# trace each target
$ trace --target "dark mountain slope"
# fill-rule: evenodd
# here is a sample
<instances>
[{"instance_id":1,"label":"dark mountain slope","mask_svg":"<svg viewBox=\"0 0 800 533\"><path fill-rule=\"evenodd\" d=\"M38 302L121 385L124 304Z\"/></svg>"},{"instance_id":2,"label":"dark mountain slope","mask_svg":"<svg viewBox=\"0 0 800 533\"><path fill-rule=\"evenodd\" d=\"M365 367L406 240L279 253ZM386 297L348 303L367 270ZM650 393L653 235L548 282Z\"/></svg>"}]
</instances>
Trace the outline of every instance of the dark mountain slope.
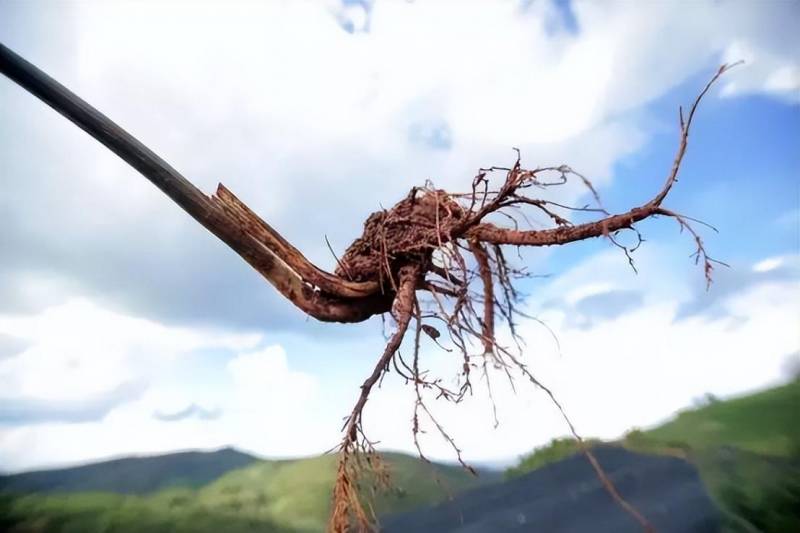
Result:
<instances>
[{"instance_id":1,"label":"dark mountain slope","mask_svg":"<svg viewBox=\"0 0 800 533\"><path fill-rule=\"evenodd\" d=\"M505 482L482 487L461 493L452 501L430 508L388 517L383 522L385 533L398 533L412 531L419 533L495 533L521 531L620 533L641 531L641 526L612 501L584 456L578 454ZM718 514L695 469L687 462L678 458L638 454L620 448L604 446L595 449L596 456L620 492L663 533L695 533L719 531L720 526Z\"/></svg>"},{"instance_id":2,"label":"dark mountain slope","mask_svg":"<svg viewBox=\"0 0 800 533\"><path fill-rule=\"evenodd\" d=\"M229 471L244 467L256 461L255 457L230 448L209 452L183 452L156 456L123 458L68 468L30 472L5 476L0 476L0 492L26 493L31 492L110 492L124 494L143 494L170 487L199 487L217 479Z\"/></svg>"}]
</instances>

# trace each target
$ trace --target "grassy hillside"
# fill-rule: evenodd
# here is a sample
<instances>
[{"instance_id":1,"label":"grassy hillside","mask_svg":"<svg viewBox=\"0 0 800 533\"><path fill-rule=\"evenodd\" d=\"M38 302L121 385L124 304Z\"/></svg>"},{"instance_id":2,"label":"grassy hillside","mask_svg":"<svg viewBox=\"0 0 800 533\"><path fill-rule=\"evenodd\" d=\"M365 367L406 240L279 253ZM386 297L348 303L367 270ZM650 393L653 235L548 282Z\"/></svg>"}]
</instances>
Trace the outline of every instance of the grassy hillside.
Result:
<instances>
[{"instance_id":1,"label":"grassy hillside","mask_svg":"<svg viewBox=\"0 0 800 533\"><path fill-rule=\"evenodd\" d=\"M335 469L335 457L324 456L306 459L285 461L256 461L217 475L206 485L183 474L199 475L191 467L170 465L164 458L155 463L142 459L89 466L110 468L108 476L90 467L80 467L86 478L72 472L73 480L66 484L64 471L38 473L25 483L48 481L37 490L76 490L93 478L120 492L137 492L149 483L162 489L144 494L114 494L107 492L79 492L21 495L0 491L0 531L39 533L147 532L307 532L324 530ZM695 464L717 505L725 512L727 529L738 532L800 532L800 425L794 422L800 406L800 380L791 384L740 398L722 401L713 400L703 407L679 413L674 419L654 429L630 431L620 444L634 451L680 456ZM401 511L447 499L448 491L455 493L479 483L493 480L492 475L476 480L460 468L438 465L433 467L403 454L386 454L394 475L394 491L380 496L375 503L378 514ZM518 466L508 472L511 476L532 470L575 453L575 443L568 439L559 439L525 457ZM143 460L148 467L132 468L130 475L118 470L120 463L128 468Z\"/></svg>"},{"instance_id":2,"label":"grassy hillside","mask_svg":"<svg viewBox=\"0 0 800 533\"><path fill-rule=\"evenodd\" d=\"M322 456L301 460L279 461L258 461L244 468L232 471L202 488L173 488L142 496L101 493L83 493L0 497L0 529L23 532L76 532L89 533L97 531L131 532L148 531L225 532L320 531L324 529L335 472L335 456ZM412 457L400 454L387 454L386 458L394 475L394 489L376 499L376 510L380 514L410 509L416 505L440 502L448 497L448 491L456 492L492 478L477 479L459 468L441 465L432 467Z\"/></svg>"},{"instance_id":3,"label":"grassy hillside","mask_svg":"<svg viewBox=\"0 0 800 533\"><path fill-rule=\"evenodd\" d=\"M335 474L336 456L322 456L306 460L263 463L250 468L231 473L200 491L198 498L204 505L217 508L237 507L250 515L273 517L280 523L312 531L322 529L328 514L328 505ZM475 485L479 482L461 468L437 465L435 469L413 457L400 454L388 454L384 457L390 464L393 474L393 490L379 495L375 502L377 514L406 510L418 505L442 501L448 496L447 490L456 492Z\"/></svg>"},{"instance_id":4,"label":"grassy hillside","mask_svg":"<svg viewBox=\"0 0 800 533\"><path fill-rule=\"evenodd\" d=\"M243 533L247 532L286 533L297 530L283 527L264 518L242 515L233 511L221 512L198 505L171 506L169 498L118 495L107 493L73 493L61 495L32 495L17 497L0 495L0 531L15 533L91 533L100 532L133 533L145 532L152 533L195 533L212 532ZM185 488L187 501L191 501L191 491Z\"/></svg>"},{"instance_id":5,"label":"grassy hillside","mask_svg":"<svg viewBox=\"0 0 800 533\"><path fill-rule=\"evenodd\" d=\"M625 436L624 443L630 449L659 453L670 453L684 456L697 466L712 496L729 518L729 529L737 531L751 531L755 529L766 532L800 531L800 425L797 421L800 410L800 379L789 384L739 398L722 401L712 400L702 408L681 412L674 420L648 431L634 431Z\"/></svg>"},{"instance_id":6,"label":"grassy hillside","mask_svg":"<svg viewBox=\"0 0 800 533\"><path fill-rule=\"evenodd\" d=\"M543 466L559 461L580 451L577 441L572 438L556 438L546 445L537 448L520 458L518 464L506 470L506 477L510 478L517 477L528 472L535 470ZM586 443L591 446L601 442L596 439L585 439Z\"/></svg>"},{"instance_id":7,"label":"grassy hillside","mask_svg":"<svg viewBox=\"0 0 800 533\"><path fill-rule=\"evenodd\" d=\"M800 379L786 385L738 398L722 401L712 399L703 408L680 412L676 418L660 426L639 435L635 432L629 434L625 440L633 447L644 448L650 446L656 449L667 447L679 448L684 447L697 451L729 446L742 450L775 457L790 457L800 452L800 425L797 420L800 403Z\"/></svg>"},{"instance_id":8,"label":"grassy hillside","mask_svg":"<svg viewBox=\"0 0 800 533\"><path fill-rule=\"evenodd\" d=\"M632 451L673 455L685 458L697 467L710 493L725 515L727 528L732 531L756 531L771 532L800 531L800 462L800 425L797 420L800 409L800 381L796 380L789 384L746 396L723 401L712 399L703 407L681 412L671 421L650 430L633 430L626 435L621 444ZM506 475L515 476L571 455L577 450L572 439L558 439L520 459L519 465L508 470Z\"/></svg>"}]
</instances>

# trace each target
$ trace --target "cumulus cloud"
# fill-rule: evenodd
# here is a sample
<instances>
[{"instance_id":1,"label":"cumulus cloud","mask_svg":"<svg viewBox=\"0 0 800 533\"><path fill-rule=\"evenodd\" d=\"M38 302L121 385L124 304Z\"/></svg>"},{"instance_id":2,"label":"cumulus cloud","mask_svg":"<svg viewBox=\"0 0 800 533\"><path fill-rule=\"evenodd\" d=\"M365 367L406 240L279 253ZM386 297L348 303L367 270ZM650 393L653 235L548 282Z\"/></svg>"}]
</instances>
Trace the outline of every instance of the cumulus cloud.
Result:
<instances>
[{"instance_id":1,"label":"cumulus cloud","mask_svg":"<svg viewBox=\"0 0 800 533\"><path fill-rule=\"evenodd\" d=\"M612 164L644 143L648 132L639 119L640 108L716 60L738 42L760 51L745 68L730 74L731 92L791 93L784 66L791 68L796 11L781 3L757 10L745 2L598 6L590 2L463 2L455 15L447 2L364 2L201 4L188 11L183 3L3 4L0 27L5 42L47 70L143 140L208 192L222 180L324 268L335 266L322 238L326 234L340 251L357 235L367 214L403 195L409 187L432 177L439 186L460 187L478 167L508 161L511 145L522 148L528 162L570 163L608 185ZM175 323L223 323L240 327L305 328L302 317L235 256L111 154L6 80L0 80L0 95L8 112L0 129L4 175L12 177L0 202L0 224L14 230L0 235L5 260L0 265L0 305L7 311L38 311L77 295L87 295L109 306ZM564 190L562 200L575 200L583 191ZM766 76L775 80L759 86L751 81ZM24 157L34 148L39 157Z\"/></svg>"},{"instance_id":2,"label":"cumulus cloud","mask_svg":"<svg viewBox=\"0 0 800 533\"><path fill-rule=\"evenodd\" d=\"M800 349L800 275L777 279L761 278L721 296L718 303L726 314L708 310L675 323L674 317L684 300L693 297L691 278L685 275L672 279L661 274L675 269L675 264L663 264L664 250L648 258L648 250L642 250L640 275L632 274L623 255L603 253L588 257L569 271L541 284L536 294L568 293L565 300L578 301L623 291L626 285L636 288L642 301L588 326L570 319L573 308L531 304L531 308L557 336L561 346L556 346L549 331L533 321L520 321L519 330L526 341L524 359L535 376L552 390L582 435L615 439L632 427L653 426L708 392L721 398L785 381L788 367L786 355ZM481 462L514 457L558 435L568 435L568 428L546 395L519 377L513 392L502 372L493 372L491 383L501 425L493 430L492 405L487 395L485 381L475 377L475 395L456 407L431 399L429 404L467 457ZM414 401L409 387L387 377L380 392L371 398L364 416L369 420L370 436L389 448L412 450L409 423ZM449 354L429 348L421 359L425 368L448 378L459 370ZM453 458L453 452L431 423L424 420L427 433L423 436L426 453L441 459ZM591 269L593 284L587 284L582 270ZM661 268L648 269L658 257L662 257ZM572 296L564 287L575 286ZM744 317L732 325L731 317Z\"/></svg>"},{"instance_id":3,"label":"cumulus cloud","mask_svg":"<svg viewBox=\"0 0 800 533\"><path fill-rule=\"evenodd\" d=\"M253 410L260 412L281 411L287 409L286 398L302 401L312 395L315 389L315 380L304 373L294 372L289 369L285 351L280 345L274 345L261 350L242 354L231 360L226 367L232 378L237 405L240 409Z\"/></svg>"},{"instance_id":4,"label":"cumulus cloud","mask_svg":"<svg viewBox=\"0 0 800 533\"><path fill-rule=\"evenodd\" d=\"M28 425L49 422L82 422L100 420L116 407L139 397L147 386L142 382L124 382L115 386L110 390L81 397L58 401L34 397L0 395L0 425Z\"/></svg>"},{"instance_id":5,"label":"cumulus cloud","mask_svg":"<svg viewBox=\"0 0 800 533\"><path fill-rule=\"evenodd\" d=\"M284 348L276 344L258 348L263 342L262 335L244 335L204 329L167 327L147 320L116 314L85 301L72 303L34 316L0 317L0 332L9 327L30 339L30 347L9 361L0 361L0 377L5 387L0 394L0 463L4 468L16 470L32 466L64 464L126 454L233 445L267 455L282 455L319 452L322 438L333 440L335 422L323 438L317 414L325 411L316 377L290 368ZM220 372L201 368L209 363L202 354L210 352L223 359Z\"/></svg>"},{"instance_id":6,"label":"cumulus cloud","mask_svg":"<svg viewBox=\"0 0 800 533\"><path fill-rule=\"evenodd\" d=\"M191 329L165 326L155 322L110 311L86 300L72 300L34 315L0 315L0 335L13 335L27 346L13 357L0 359L0 380L4 385L0 395L3 407L0 411L0 421L7 424L21 424L57 420L69 422L101 419L114 407L140 396L155 374L165 371L193 351L212 348L239 349L252 345L258 339L252 335L219 333L208 329Z\"/></svg>"},{"instance_id":7,"label":"cumulus cloud","mask_svg":"<svg viewBox=\"0 0 800 533\"><path fill-rule=\"evenodd\" d=\"M654 130L647 105L722 60L744 58L748 63L725 76L725 97L757 93L792 102L796 95L797 10L789 2L760 9L747 2L640 3L599 7L595 2L462 2L455 14L448 2L202 3L188 10L184 3L0 3L0 38L108 114L208 192L221 180L322 267L334 267L324 236L340 251L360 232L362 220L430 177L441 187L460 189L480 166L508 162L516 145L531 165L568 163L592 177L599 187L611 186L613 165L645 144ZM4 385L0 414L0 462L14 468L138 452L236 445L270 456L320 452L337 443L340 417L349 412L374 346L357 335L337 340L341 360L319 362L330 345L320 336L365 330L310 323L237 257L103 147L4 78L0 82L3 117L0 133L4 193L0 199L0 380ZM681 255L650 243L636 255L641 275L635 277L616 250L600 253L558 276L533 286L541 306L529 306L555 330L562 344L560 359L548 333L530 322L524 328L531 366L558 394L583 433L613 437L633 425L650 424L706 392L723 395L778 379L781 358L797 350L796 266L789 255L719 273L712 293L698 292L700 273L662 259ZM493 382L501 417L500 429L491 433L491 409L481 385L465 406L434 408L471 458L507 458L564 431L564 424L545 398L525 389L515 396L498 375ZM410 390L389 378L369 402L365 415L372 435L389 448L410 449ZM298 369L270 336L233 334L240 330L301 331L314 364ZM425 365L451 376L459 366L448 354L430 352ZM430 425L425 438L433 457L453 458ZM558 191L560 202L580 201L582 188ZM197 354L220 349L216 358Z\"/></svg>"},{"instance_id":8,"label":"cumulus cloud","mask_svg":"<svg viewBox=\"0 0 800 533\"><path fill-rule=\"evenodd\" d=\"M567 301L557 301L548 303L548 307L561 309L568 318L569 323L576 327L589 328L605 320L613 319L642 305L643 301L643 296L641 292L636 290L616 289L602 290L594 293L595 286L583 288L593 291L589 294L581 297L571 304Z\"/></svg>"},{"instance_id":9,"label":"cumulus cloud","mask_svg":"<svg viewBox=\"0 0 800 533\"><path fill-rule=\"evenodd\" d=\"M533 321L521 321L520 331L527 341L525 359L536 376L552 389L582 434L614 439L632 426L653 425L708 392L723 397L786 379L786 354L798 352L799 278L762 278L727 293L716 303L725 313L709 310L675 321L680 305L694 297L692 277L663 259L679 255L652 245L639 251L640 275L632 274L624 257L615 250L592 255L568 271L538 283L537 294L554 301L554 295L563 295L561 307L536 298L528 307L558 335L560 350L548 331ZM101 420L71 422L51 420L0 428L0 458L6 468L16 469L138 452L160 452L183 448L212 448L231 444L266 456L295 456L322 452L337 444L342 417L352 408L365 367L372 363L381 343L342 338L334 351L351 357L307 366L314 371L298 370L282 345L266 344L260 336L256 341L229 343L229 356L207 383L194 356L183 357L172 379L156 379L140 397L115 406ZM518 378L514 393L501 371L491 373L491 383L501 425L495 430L484 380L475 375L475 394L458 407L429 399L432 410L469 459L476 461L507 460L568 430L548 397ZM385 449L414 450L411 439L412 391L392 372L370 398L364 416L369 435ZM620 293L637 302L583 325L572 322L568 315L590 300ZM451 355L430 345L423 348L422 367L449 380L461 366ZM423 446L429 457L452 461L452 451L430 422L424 421ZM762 270L776 261L766 257L748 268ZM319 342L308 340L308 349L321 350ZM797 260L795 256L782 256L786 265ZM292 356L307 357L305 349ZM745 317L733 323L729 317Z\"/></svg>"},{"instance_id":10,"label":"cumulus cloud","mask_svg":"<svg viewBox=\"0 0 800 533\"><path fill-rule=\"evenodd\" d=\"M718 269L714 275L714 291L706 291L696 286L691 298L681 303L676 313L675 319L680 320L703 314L707 316L724 316L730 311L724 306L732 294L747 290L757 285L780 282L797 282L800 278L800 256L794 255L769 257L755 263L750 269L744 268L730 268Z\"/></svg>"}]
</instances>

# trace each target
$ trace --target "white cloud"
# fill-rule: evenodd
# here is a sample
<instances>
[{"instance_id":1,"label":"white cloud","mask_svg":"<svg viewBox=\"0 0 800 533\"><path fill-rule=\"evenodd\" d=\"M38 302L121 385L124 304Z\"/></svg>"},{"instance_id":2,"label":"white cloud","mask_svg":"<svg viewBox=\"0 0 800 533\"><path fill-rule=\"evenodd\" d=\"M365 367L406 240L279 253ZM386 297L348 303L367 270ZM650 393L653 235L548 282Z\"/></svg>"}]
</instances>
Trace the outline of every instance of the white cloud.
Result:
<instances>
[{"instance_id":1,"label":"white cloud","mask_svg":"<svg viewBox=\"0 0 800 533\"><path fill-rule=\"evenodd\" d=\"M635 426L653 426L708 392L724 397L771 385L784 380L786 356L800 350L800 279L760 279L726 295L721 303L725 314L699 315L675 322L676 312L681 302L693 297L689 276L663 276L677 268L663 259L671 254L651 246L638 252L641 264L640 275L633 275L621 253L598 253L536 290L537 296L560 294L576 280L585 281L584 269L591 269L592 279L616 288L642 290L645 298L640 306L589 328L574 326L562 310L554 309L539 314L559 337L560 352L556 347L549 331L533 321L522 321L519 329L528 345L524 358L535 375L552 390L582 435L615 438ZM476 396L457 406L431 400L430 405L469 459L487 461L512 458L569 430L545 394L518 378L514 394L500 371L492 374L493 393L498 406L500 426L493 430L491 409L483 381L475 379ZM413 396L410 387L399 384L396 375L370 398L365 416L370 436L389 448L412 450L410 424ZM460 369L452 355L431 349L424 352L423 365L447 380ZM453 460L454 454L428 423L424 449L433 457Z\"/></svg>"},{"instance_id":2,"label":"white cloud","mask_svg":"<svg viewBox=\"0 0 800 533\"><path fill-rule=\"evenodd\" d=\"M340 11L331 3L292 2L203 4L167 3L81 3L62 6L74 22L49 36L71 53L42 52L32 59L144 141L208 192L222 180L321 265L333 265L321 235L342 247L358 232L367 213L391 202L430 176L441 187L462 187L478 166L507 162L515 145L531 165L567 162L608 186L613 165L648 141L646 105L719 60L746 58L747 64L726 75L724 94L764 93L791 100L797 95L797 9L789 2L762 9L744 1L682 3L573 4L579 34L556 31L545 23L556 15L550 2L535 2L526 12L513 2L444 2L377 2L369 15L358 5ZM292 369L279 345L256 351L253 338L135 318L70 296L102 294L103 303L128 293L116 309L136 306L153 316L180 299L188 303L175 315L220 322L249 304L274 327L277 314L238 279L254 273L209 259L227 253L135 173L38 102L2 80L0 94L16 129L7 161L15 176L0 200L0 220L15 242L37 243L29 263L4 272L15 298L45 312L0 317L0 332L29 341L22 353L0 360L3 395L70 403L135 380L156 380L193 351L215 346L238 353L209 390L194 384L197 374L185 366L183 379L153 383L139 399L116 407L102 421L37 425L0 430L0 464L22 466L136 452L235 444L266 454L312 453L336 443L339 416L348 413L357 389L340 394L328 379ZM634 276L619 253L601 253L543 286L537 293L542 302L580 299L614 290L641 290L644 307L587 329L572 327L553 309L549 316L562 342L562 359L550 354L552 339L536 327L526 328L534 368L556 390L584 433L610 437L635 424L651 423L705 391L724 394L771 381L779 358L796 349L795 285L781 279L724 295L722 305L745 322L697 317L673 323L675 308L694 294L685 266L675 268L658 258L673 255L649 243L637 258L642 275ZM494 381L503 424L492 433L490 408L480 395L460 408L436 407L469 455L481 459L508 457L564 431L562 422L543 396L524 392L515 397L498 376ZM411 392L388 381L368 402L370 433L391 447L409 448ZM154 412L176 413L192 405L223 412L219 419L160 422ZM33 33L22 27L7 42L23 54L39 46ZM366 371L371 361L355 340L346 364ZM436 370L451 372L458 365L442 354L429 357ZM428 149L435 131L446 132L448 149ZM429 438L433 457L452 457L437 439ZM563 191L562 201L574 201L584 190L576 188ZM233 293L234 309L219 304ZM27 157L33 145L42 157Z\"/></svg>"},{"instance_id":3,"label":"white cloud","mask_svg":"<svg viewBox=\"0 0 800 533\"><path fill-rule=\"evenodd\" d=\"M125 409L137 401L153 410L148 387L192 358L193 352L204 350L242 350L254 346L260 339L259 335L220 332L210 328L195 329L169 326L105 309L88 300L72 300L34 315L0 315L0 334L12 335L25 343L24 350L0 360L0 382L4 383L0 396L0 454L3 464L15 465L17 453L23 462L77 460L122 451L137 451L132 445L147 439L147 432L133 437L116 424L114 410ZM83 450L80 445L93 431L96 438ZM159 408L170 408L175 404L164 398ZM33 445L30 439L36 436L44 441ZM47 449L47 454L36 450Z\"/></svg>"},{"instance_id":4,"label":"white cloud","mask_svg":"<svg viewBox=\"0 0 800 533\"><path fill-rule=\"evenodd\" d=\"M763 93L784 98L792 102L800 102L800 65L795 58L776 55L769 49L759 48L757 44L749 42L736 41L727 48L724 54L724 61L732 63L738 61L745 61L741 69L745 72L734 81L730 81L724 84L721 94L725 96L732 96L750 93Z\"/></svg>"},{"instance_id":5,"label":"white cloud","mask_svg":"<svg viewBox=\"0 0 800 533\"><path fill-rule=\"evenodd\" d=\"M234 358L228 363L227 368L232 377L236 404L239 408L261 412L268 411L283 410L299 402L305 402L314 392L316 388L314 380L310 376L289 369L284 349L277 344L258 351L245 353Z\"/></svg>"},{"instance_id":6,"label":"white cloud","mask_svg":"<svg viewBox=\"0 0 800 533\"><path fill-rule=\"evenodd\" d=\"M253 126L251 143L268 143L272 153L309 155L330 145L345 146L358 142L361 152L377 153L386 158L401 153L406 144L405 116L418 110L448 122L456 133L456 146L507 147L565 140L600 125L611 116L643 105L709 64L714 56L747 44L768 50L770 58L791 66L793 48L788 44L764 38L765 28L784 30L781 9L755 11L742 2L695 2L690 5L654 4L599 6L591 2L576 2L574 8L581 31L577 36L548 32L545 23L554 8L546 1L521 10L517 1L461 2L456 13L448 2L377 2L372 9L369 33L352 35L341 29L325 4L303 2L251 4L229 3L224 8L207 3L189 11L180 3L81 4L79 20L79 89L93 101L112 108L144 134L160 142L182 160L196 159L189 133L236 123L237 138L221 137L222 148L244 155L248 153L237 133L245 126ZM746 84L743 73L730 73L730 83ZM362 6L352 6L344 12L364 12ZM670 35L670 47L663 46L664 35ZM142 27L147 27L148 39L141 39Z\"/></svg>"},{"instance_id":7,"label":"white cloud","mask_svg":"<svg viewBox=\"0 0 800 533\"><path fill-rule=\"evenodd\" d=\"M599 253L541 286L537 293L552 300L577 280L586 280L581 271L591 269L592 279L610 290L635 290L643 292L642 304L591 327L575 327L558 307L549 307L539 314L557 334L562 348L558 352L549 332L534 322L523 321L520 329L529 347L524 357L537 377L552 389L582 434L613 439L631 427L655 424L707 392L725 396L777 382L784 377L786 356L799 350L800 285L796 277L760 277L721 298L724 313L698 314L675 322L676 311L683 302L694 297L689 276L669 273L678 270L662 258L676 255L652 246L638 251L641 273L635 276L620 253ZM194 383L192 358L179 369L180 380L160 380L139 399L116 407L102 421L78 423L50 423L6 428L0 432L0 457L5 468L71 462L112 455L234 445L267 456L292 456L319 453L337 444L341 417L350 410L358 392L357 387L378 354L369 352L347 363L347 386L326 376L292 369L281 345L255 349L240 341L237 351L211 385ZM519 378L514 393L500 372L492 372L491 380L501 426L492 429L492 415L483 380L475 373L475 395L457 407L431 399L429 405L471 461L507 460L568 430L548 398ZM383 448L413 451L411 436L413 391L392 372L371 396L365 412L365 429ZM443 378L448 384L461 365L451 354L427 346L423 354L422 365ZM430 423L424 422L423 448L430 457L451 461L454 455ZM193 404L220 417L190 417L168 422L157 420L156 412L180 412ZM337 352L359 354L367 347L358 341L337 347ZM799 258L788 255L787 262L795 264Z\"/></svg>"},{"instance_id":8,"label":"white cloud","mask_svg":"<svg viewBox=\"0 0 800 533\"><path fill-rule=\"evenodd\" d=\"M592 296L606 293L614 289L614 287L611 283L605 282L591 282L572 288L565 296L565 301L571 304L574 304L581 300Z\"/></svg>"},{"instance_id":9,"label":"white cloud","mask_svg":"<svg viewBox=\"0 0 800 533\"><path fill-rule=\"evenodd\" d=\"M569 163L602 185L610 184L612 165L644 144L651 130L644 106L717 61L738 42L761 51L746 67L729 73L726 80L743 88L738 92L793 90L785 82L797 39L792 34L795 11L777 3L760 10L746 2L638 3L598 7L594 2L575 2L573 8L580 32L572 34L551 23L559 16L551 2L460 2L454 12L452 2L383 2L345 7L333 2L199 3L188 10L185 2L90 2L49 6L74 23L47 35L63 47L31 58L133 133L207 192L221 179L315 261L331 269L335 263L324 243L323 234L340 250L357 235L367 214L396 200L429 177L442 187L462 189L478 167L509 162L517 145L530 165ZM119 160L27 94L1 82L20 146L10 145L9 167L16 176L4 215L20 248L10 248L23 264L6 274L15 280L7 297L37 310L75 294L107 298L135 313L147 312L164 319L225 321L252 327L262 306L281 309L273 322L296 327L302 317L283 302L254 293L247 269L235 270L234 262L199 228ZM40 50L35 31L9 27L8 44L20 51ZM38 290L23 282L35 270L47 271L53 290ZM560 201L573 202L586 191L578 186L555 193ZM40 158L18 158L34 145L43 152ZM229 286L213 283L222 267L230 278ZM350 34L341 27L343 16L356 28L369 29ZM186 280L187 271L206 286L200 291ZM755 86L752 79L773 80ZM51 227L63 228L55 238Z\"/></svg>"},{"instance_id":10,"label":"white cloud","mask_svg":"<svg viewBox=\"0 0 800 533\"><path fill-rule=\"evenodd\" d=\"M17 336L29 342L30 346L21 353L0 363L0 374L5 385L3 396L21 396L57 402L77 398L110 390L128 381L140 379L144 368L151 365L165 365L182 352L201 346L206 340L181 329L171 330L146 320L132 318L102 309L85 300L73 300L34 316L0 316L0 331Z\"/></svg>"},{"instance_id":11,"label":"white cloud","mask_svg":"<svg viewBox=\"0 0 800 533\"><path fill-rule=\"evenodd\" d=\"M772 271L780 267L786 263L783 257L771 257L762 260L754 264L752 268L753 272L767 272Z\"/></svg>"},{"instance_id":12,"label":"white cloud","mask_svg":"<svg viewBox=\"0 0 800 533\"><path fill-rule=\"evenodd\" d=\"M0 415L0 463L5 469L71 463L124 454L163 452L185 448L206 448L232 444L269 455L320 452L314 403L319 400L316 378L289 368L284 348L274 345L258 350L262 335L219 332L207 329L168 327L158 323L109 311L87 301L72 301L34 316L0 316L0 333L10 332L27 343L24 351L0 360L0 380L4 385ZM220 354L235 353L225 366L225 372L208 382L202 382L201 353L210 350ZM123 396L120 390L133 382L144 385ZM203 416L167 416L163 414L197 412ZM304 432L309 437L304 444L296 441Z\"/></svg>"},{"instance_id":13,"label":"white cloud","mask_svg":"<svg viewBox=\"0 0 800 533\"><path fill-rule=\"evenodd\" d=\"M167 327L152 321L128 316L101 308L86 300L71 300L61 305L50 308L37 315L0 316L0 332L15 336L28 342L29 346L16 356L0 362L0 379L4 384L3 397L16 396L56 402L81 398L88 395L106 392L128 382L144 379L149 374L172 363L183 354L200 348L212 346L237 347L253 343L252 335L216 335L212 332Z\"/></svg>"}]
</instances>

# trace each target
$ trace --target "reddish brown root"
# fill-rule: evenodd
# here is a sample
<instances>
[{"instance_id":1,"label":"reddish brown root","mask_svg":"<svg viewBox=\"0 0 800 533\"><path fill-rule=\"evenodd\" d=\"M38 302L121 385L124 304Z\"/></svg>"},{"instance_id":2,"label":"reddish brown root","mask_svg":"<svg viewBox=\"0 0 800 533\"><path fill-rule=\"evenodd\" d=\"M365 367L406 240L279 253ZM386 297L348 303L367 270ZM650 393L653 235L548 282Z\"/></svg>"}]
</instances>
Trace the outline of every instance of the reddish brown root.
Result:
<instances>
[{"instance_id":1,"label":"reddish brown root","mask_svg":"<svg viewBox=\"0 0 800 533\"><path fill-rule=\"evenodd\" d=\"M709 88L730 67L722 66L694 102L686 119L681 112L679 149L665 183L649 202L612 216L600 204L598 194L588 179L567 166L525 169L518 155L512 167L481 169L468 193L449 193L429 185L414 189L394 207L372 214L365 223L363 233L338 260L337 277L348 280L350 292L370 287L392 302L391 312L397 327L369 377L363 382L359 397L344 426L329 526L330 531L371 530L376 522L363 481L369 479L371 488L387 483L387 471L363 431L362 414L371 390L391 368L415 389L412 436L420 457L427 461L417 438L424 418L451 447L460 463L474 473L463 459L460 448L434 416L425 401L426 394L458 404L472 391L472 377L477 369L485 380L490 400L495 404L488 372L493 368L502 371L513 389L518 376L545 392L559 411L608 493L649 532L652 524L620 495L550 390L537 380L523 361L523 341L516 333L516 319L528 316L517 309L521 296L514 286L517 280L531 275L524 269L516 268L505 258L501 245L536 246L560 245L596 237L605 237L623 253L634 270L633 255L643 241L635 224L650 217L665 216L673 218L695 239L697 261L703 260L705 277L710 284L714 260L707 255L701 236L692 225L696 220L661 206L676 181L697 107ZM456 387L445 386L441 378L432 377L422 367L419 357L422 332L438 347L461 355L460 369ZM530 196L531 192L565 184L572 179L587 187L598 206L573 207ZM550 221L554 228L541 230L520 230L520 218L527 221L526 209ZM566 218L570 211L587 211L604 215L595 222L574 225ZM416 320L411 361L404 360L399 351L412 320ZM498 316L511 334L514 349L498 344L495 324ZM625 230L632 231L638 240L633 247L621 244L616 235ZM500 227L487 220L501 216L512 222L513 227ZM505 177L496 185L490 179L502 172ZM332 290L319 285L320 295L330 294ZM364 301L360 295L348 303ZM493 404L495 426L498 412ZM342 290L332 291L341 298Z\"/></svg>"},{"instance_id":2,"label":"reddish brown root","mask_svg":"<svg viewBox=\"0 0 800 533\"><path fill-rule=\"evenodd\" d=\"M416 397L412 433L421 455L417 438L420 414L425 415L462 461L460 449L424 403L423 391L457 404L472 391L471 379L476 368L483 371L490 397L489 367L503 371L513 388L515 372L546 392L559 409L576 438L583 443L551 391L539 383L522 361L522 340L516 333L514 318L525 315L516 308L520 297L513 284L517 279L530 275L523 269L516 269L507 262L500 246L553 246L604 236L623 251L632 267L634 251L642 241L635 224L652 217L669 216L691 235L696 246L694 258L702 263L708 285L715 264L724 264L709 257L692 218L661 206L675 184L688 145L689 133L700 102L714 84L732 65L722 65L696 98L686 115L680 109L678 150L665 182L649 202L613 216L603 208L592 182L568 166L523 168L519 152L513 166L481 169L467 193L449 193L429 185L415 189L391 209L372 214L365 224L363 234L346 251L333 275L318 268L222 185L212 197L208 197L123 129L35 67L0 44L0 71L106 145L151 181L195 219L235 251L299 309L320 321L359 322L390 311L398 325L373 371L361 387L361 393L344 426L329 529L336 532L372 528L376 516L362 505L364 489L359 483L364 471L372 472L373 487L385 484L387 473L363 431L362 414L370 392L391 367L415 388ZM419 355L421 331L439 346L460 355L457 387L450 388L421 368ZM530 194L576 180L588 189L598 206L568 206ZM649 523L618 494L589 449L584 451L612 497L648 530ZM414 316L417 322L412 365L406 363L398 351ZM516 352L497 343L495 317L501 316L516 345ZM520 218L527 223L534 212L554 227L540 230L520 229ZM603 218L575 226L567 217L571 211L592 212ZM634 231L639 241L631 248L616 239L619 231ZM511 227L497 226L497 219L510 221ZM503 174L497 184L490 178Z\"/></svg>"},{"instance_id":3,"label":"reddish brown root","mask_svg":"<svg viewBox=\"0 0 800 533\"><path fill-rule=\"evenodd\" d=\"M361 391L357 401L343 428L344 436L338 450L339 459L333 495L331 516L329 522L329 530L336 533L346 532L353 525L360 531L371 531L376 518L374 513L365 511L362 501L364 495L359 483L363 478L363 471L370 472L377 480L379 485L387 483L386 472L372 444L363 432L362 423L363 410L372 389L388 369L392 358L399 348L411 320L416 301L415 293L421 270L417 265L406 265L399 269L398 289L392 308L392 314L397 323L397 329L388 342L383 354L370 375L361 386Z\"/></svg>"}]
</instances>

